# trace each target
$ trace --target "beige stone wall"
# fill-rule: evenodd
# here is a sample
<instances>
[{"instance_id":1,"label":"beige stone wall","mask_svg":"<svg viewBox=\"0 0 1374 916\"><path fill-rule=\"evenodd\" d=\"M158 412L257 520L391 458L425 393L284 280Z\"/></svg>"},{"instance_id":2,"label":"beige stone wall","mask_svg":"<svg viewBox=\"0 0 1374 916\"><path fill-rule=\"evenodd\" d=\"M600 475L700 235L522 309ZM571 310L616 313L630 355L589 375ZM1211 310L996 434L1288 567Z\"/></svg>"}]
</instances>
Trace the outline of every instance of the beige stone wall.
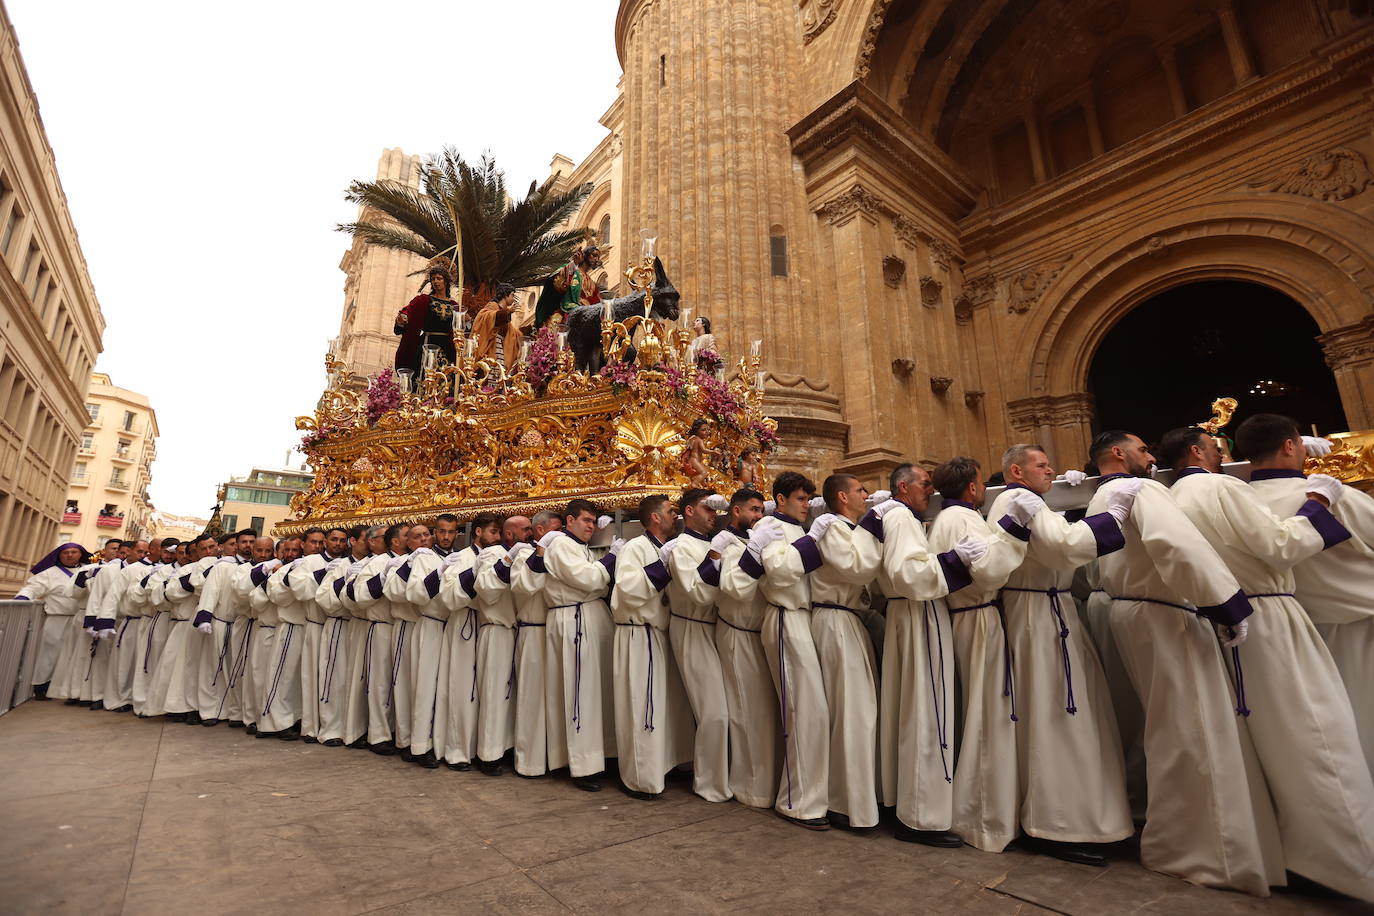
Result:
<instances>
[{"instance_id":1,"label":"beige stone wall","mask_svg":"<svg viewBox=\"0 0 1374 916\"><path fill-rule=\"evenodd\" d=\"M221 523L226 531L254 527L260 535L270 536L277 525L290 517L289 499L297 492L307 486L313 475L310 471L298 468L279 469L255 467L247 475L232 478L221 486ZM250 490L258 494L268 494L267 498L277 500L272 502L258 501L254 499L235 498L235 490L244 491Z\"/></svg>"},{"instance_id":2,"label":"beige stone wall","mask_svg":"<svg viewBox=\"0 0 1374 916\"><path fill-rule=\"evenodd\" d=\"M124 540L149 537L151 509L147 494L158 433L156 414L146 396L114 385L106 373L93 373L86 393L86 422L78 446L66 499L68 505L76 505L77 513L63 512L58 542L74 541L91 549L113 536ZM108 506L114 514L102 517L100 512Z\"/></svg>"},{"instance_id":3,"label":"beige stone wall","mask_svg":"<svg viewBox=\"0 0 1374 916\"><path fill-rule=\"evenodd\" d=\"M27 567L58 543L59 525L79 437L85 423L84 394L90 370L100 350L104 324L20 52L12 24L0 6L0 595L12 595L27 577Z\"/></svg>"}]
</instances>

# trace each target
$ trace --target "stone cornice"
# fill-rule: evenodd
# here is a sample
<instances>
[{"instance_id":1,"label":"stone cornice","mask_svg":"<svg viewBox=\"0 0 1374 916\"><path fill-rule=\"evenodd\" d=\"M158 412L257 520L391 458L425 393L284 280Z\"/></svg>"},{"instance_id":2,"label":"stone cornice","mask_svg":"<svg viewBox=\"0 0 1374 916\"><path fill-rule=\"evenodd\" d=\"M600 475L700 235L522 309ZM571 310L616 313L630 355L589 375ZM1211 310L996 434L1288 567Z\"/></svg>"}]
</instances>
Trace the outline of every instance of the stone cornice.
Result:
<instances>
[{"instance_id":1,"label":"stone cornice","mask_svg":"<svg viewBox=\"0 0 1374 916\"><path fill-rule=\"evenodd\" d=\"M1333 370L1350 368L1374 362L1374 313L1355 324L1334 329L1318 336L1316 340L1322 347L1327 365Z\"/></svg>"},{"instance_id":2,"label":"stone cornice","mask_svg":"<svg viewBox=\"0 0 1374 916\"><path fill-rule=\"evenodd\" d=\"M1060 396L1039 396L1012 401L1007 404L1009 424L1017 431L1034 431L1042 427L1063 427L1091 423L1094 417L1094 398L1088 393L1072 393Z\"/></svg>"},{"instance_id":3,"label":"stone cornice","mask_svg":"<svg viewBox=\"0 0 1374 916\"><path fill-rule=\"evenodd\" d=\"M979 211L961 223L961 238L965 252L995 247L999 240L1022 231L1027 222L1041 223L1060 213L1083 209L1090 199L1101 198L1139 180L1141 173L1167 166L1195 152L1198 147L1216 143L1256 121L1295 104L1354 75L1374 69L1374 27L1368 27L1324 48L1319 56L1313 56L1276 73L1249 83L1230 100L1207 105L1000 205Z\"/></svg>"},{"instance_id":4,"label":"stone cornice","mask_svg":"<svg viewBox=\"0 0 1374 916\"><path fill-rule=\"evenodd\" d=\"M960 219L972 210L978 188L974 180L945 153L924 136L916 132L902 117L865 85L855 82L848 85L786 131L795 153L809 172L844 148L850 148L863 153L883 164L910 183L913 193L952 220Z\"/></svg>"}]
</instances>

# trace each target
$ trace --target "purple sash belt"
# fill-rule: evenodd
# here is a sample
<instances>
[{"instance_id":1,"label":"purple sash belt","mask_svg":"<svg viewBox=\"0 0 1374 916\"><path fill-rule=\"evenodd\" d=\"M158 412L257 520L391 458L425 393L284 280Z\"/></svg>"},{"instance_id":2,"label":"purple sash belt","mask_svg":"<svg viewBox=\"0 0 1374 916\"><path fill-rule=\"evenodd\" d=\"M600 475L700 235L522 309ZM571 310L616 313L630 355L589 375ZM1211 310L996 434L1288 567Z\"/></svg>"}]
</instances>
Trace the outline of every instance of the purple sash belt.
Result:
<instances>
[{"instance_id":1,"label":"purple sash belt","mask_svg":"<svg viewBox=\"0 0 1374 916\"><path fill-rule=\"evenodd\" d=\"M1068 647L1068 640L1070 632L1063 614L1060 595L1067 593L1071 590L1058 588L1042 589L1021 588L1006 586L1002 591L1038 594L1044 594L1049 597L1051 609L1057 621L1060 644L1060 655L1066 683L1066 713L1075 714L1077 710L1073 689L1071 659Z\"/></svg>"},{"instance_id":2,"label":"purple sash belt","mask_svg":"<svg viewBox=\"0 0 1374 916\"><path fill-rule=\"evenodd\" d=\"M584 638L583 617L583 601L574 603L550 607L549 610L572 608L575 610L575 633L574 637L575 657L574 672L575 676L574 695L571 720L576 732L580 733L581 718L580 713L580 691L582 667L582 643Z\"/></svg>"},{"instance_id":3,"label":"purple sash belt","mask_svg":"<svg viewBox=\"0 0 1374 916\"><path fill-rule=\"evenodd\" d=\"M989 608L996 610L1002 635L1003 651L1003 697L1010 700L1010 721L1014 722L1018 721L1014 689L1014 670L1004 609L999 598L978 605L947 609L951 617L958 613Z\"/></svg>"},{"instance_id":4,"label":"purple sash belt","mask_svg":"<svg viewBox=\"0 0 1374 916\"><path fill-rule=\"evenodd\" d=\"M1244 691L1244 678L1239 651L1239 646L1231 646L1231 655L1234 672L1233 681L1237 697L1236 714L1243 717L1248 717L1251 711L1246 703ZM1120 601L1149 603L1178 609L1199 616L1197 609L1176 603L1145 597L1123 596L1109 596L1114 601ZM1266 595L1246 596L1249 597L1276 597L1277 595Z\"/></svg>"}]
</instances>

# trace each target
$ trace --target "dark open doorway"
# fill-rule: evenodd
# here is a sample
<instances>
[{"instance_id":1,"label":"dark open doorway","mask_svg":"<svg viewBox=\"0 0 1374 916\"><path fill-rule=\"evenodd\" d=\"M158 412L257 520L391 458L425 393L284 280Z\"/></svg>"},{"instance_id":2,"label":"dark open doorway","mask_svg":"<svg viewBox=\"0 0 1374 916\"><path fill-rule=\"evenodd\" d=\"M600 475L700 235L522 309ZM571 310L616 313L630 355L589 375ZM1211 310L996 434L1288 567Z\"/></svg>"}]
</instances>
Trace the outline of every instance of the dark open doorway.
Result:
<instances>
[{"instance_id":1,"label":"dark open doorway","mask_svg":"<svg viewBox=\"0 0 1374 916\"><path fill-rule=\"evenodd\" d=\"M1306 434L1314 423L1322 434L1348 430L1335 381L1314 338L1321 332L1310 314L1291 298L1271 288L1247 282L1218 280L1186 284L1152 297L1126 315L1106 336L1090 364L1089 388L1096 401L1097 430L1119 428L1130 429L1152 443L1167 429L1208 419L1214 398L1235 397L1240 406L1226 431L1232 433L1241 421L1253 413L1274 412L1293 416Z\"/></svg>"}]
</instances>

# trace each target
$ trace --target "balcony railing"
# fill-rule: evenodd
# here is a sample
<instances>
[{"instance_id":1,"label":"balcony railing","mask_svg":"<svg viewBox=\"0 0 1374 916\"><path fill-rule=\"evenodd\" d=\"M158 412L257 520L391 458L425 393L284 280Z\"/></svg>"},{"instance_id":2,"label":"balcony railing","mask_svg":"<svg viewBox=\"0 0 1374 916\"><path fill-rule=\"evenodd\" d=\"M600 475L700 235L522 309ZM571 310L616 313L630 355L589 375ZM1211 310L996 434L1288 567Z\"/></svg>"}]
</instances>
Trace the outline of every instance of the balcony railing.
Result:
<instances>
[{"instance_id":1,"label":"balcony railing","mask_svg":"<svg viewBox=\"0 0 1374 916\"><path fill-rule=\"evenodd\" d=\"M111 455L112 460L119 461L125 463L133 463L133 454L131 450L126 449L124 450L117 450Z\"/></svg>"},{"instance_id":2,"label":"balcony railing","mask_svg":"<svg viewBox=\"0 0 1374 916\"><path fill-rule=\"evenodd\" d=\"M62 524L67 525L79 525L82 520L82 514L78 511L69 511L63 513L62 520Z\"/></svg>"},{"instance_id":3,"label":"balcony railing","mask_svg":"<svg viewBox=\"0 0 1374 916\"><path fill-rule=\"evenodd\" d=\"M119 491L126 492L130 489L130 485L129 481L121 477L112 477L107 484L107 489L115 490Z\"/></svg>"},{"instance_id":4,"label":"balcony railing","mask_svg":"<svg viewBox=\"0 0 1374 916\"><path fill-rule=\"evenodd\" d=\"M95 449L93 445L89 446L81 445L78 450L78 455L82 457L93 457L95 454Z\"/></svg>"},{"instance_id":5,"label":"balcony railing","mask_svg":"<svg viewBox=\"0 0 1374 916\"><path fill-rule=\"evenodd\" d=\"M96 523L97 527L102 528L120 528L124 523L124 518L122 515L114 516L102 516L97 516Z\"/></svg>"}]
</instances>

